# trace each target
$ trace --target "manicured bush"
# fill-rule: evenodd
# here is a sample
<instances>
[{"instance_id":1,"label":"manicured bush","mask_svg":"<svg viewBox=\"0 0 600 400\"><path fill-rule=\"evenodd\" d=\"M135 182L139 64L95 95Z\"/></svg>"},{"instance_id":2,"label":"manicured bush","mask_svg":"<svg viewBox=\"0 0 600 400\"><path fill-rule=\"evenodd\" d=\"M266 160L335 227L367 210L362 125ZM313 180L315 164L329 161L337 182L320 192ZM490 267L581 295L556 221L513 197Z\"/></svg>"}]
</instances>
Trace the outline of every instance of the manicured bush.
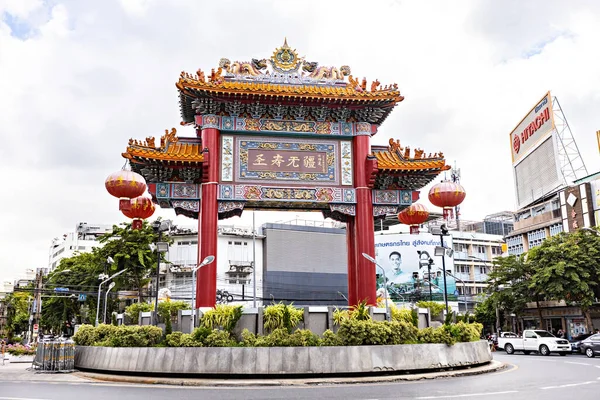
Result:
<instances>
[{"instance_id":1,"label":"manicured bush","mask_svg":"<svg viewBox=\"0 0 600 400\"><path fill-rule=\"evenodd\" d=\"M93 346L98 340L98 331L94 326L85 324L79 327L77 331L73 337L74 342L78 345L83 346Z\"/></svg>"},{"instance_id":2,"label":"manicured bush","mask_svg":"<svg viewBox=\"0 0 600 400\"><path fill-rule=\"evenodd\" d=\"M328 329L323 333L322 337L319 341L319 346L341 346L343 345L342 341L338 335L332 331Z\"/></svg>"},{"instance_id":3,"label":"manicured bush","mask_svg":"<svg viewBox=\"0 0 600 400\"><path fill-rule=\"evenodd\" d=\"M213 330L203 341L204 346L209 347L237 347L238 345L237 341L233 338L230 332L223 330Z\"/></svg>"},{"instance_id":4,"label":"manicured bush","mask_svg":"<svg viewBox=\"0 0 600 400\"><path fill-rule=\"evenodd\" d=\"M341 341L342 345L385 345L409 343L414 343L417 339L417 329L410 323L402 321L390 321L354 320L350 319L343 321L337 333Z\"/></svg>"},{"instance_id":5,"label":"manicured bush","mask_svg":"<svg viewBox=\"0 0 600 400\"><path fill-rule=\"evenodd\" d=\"M478 323L472 323L468 324L461 321L455 324L448 326L448 331L449 329L451 335L455 338L457 342L466 342L477 341L480 339L483 325Z\"/></svg>"},{"instance_id":6,"label":"manicured bush","mask_svg":"<svg viewBox=\"0 0 600 400\"><path fill-rule=\"evenodd\" d=\"M247 347L296 347L317 346L320 344L320 340L319 336L306 329L293 331L293 333L289 333L287 329L283 328L279 328L266 335L255 335L246 329L242 333L242 338L241 345Z\"/></svg>"},{"instance_id":7,"label":"manicured bush","mask_svg":"<svg viewBox=\"0 0 600 400\"><path fill-rule=\"evenodd\" d=\"M418 330L418 343L444 343L450 346L454 344L456 340L451 334L447 326L446 325L436 328L430 327Z\"/></svg>"},{"instance_id":8,"label":"manicured bush","mask_svg":"<svg viewBox=\"0 0 600 400\"><path fill-rule=\"evenodd\" d=\"M96 328L90 325L84 325L79 328L78 332L74 335L73 339L77 345L88 346L130 347L148 347L157 345L160 341L162 337L162 329L152 326L117 326L101 324Z\"/></svg>"},{"instance_id":9,"label":"manicured bush","mask_svg":"<svg viewBox=\"0 0 600 400\"><path fill-rule=\"evenodd\" d=\"M394 305L390 307L391 320L396 321L401 322L399 321L406 322L412 324L413 324L413 316L412 309L408 308L399 308Z\"/></svg>"},{"instance_id":10,"label":"manicured bush","mask_svg":"<svg viewBox=\"0 0 600 400\"><path fill-rule=\"evenodd\" d=\"M26 356L35 355L36 353L36 347L34 346L32 347L19 344L13 344L6 346L6 352L11 355L16 356L21 356L25 355Z\"/></svg>"}]
</instances>

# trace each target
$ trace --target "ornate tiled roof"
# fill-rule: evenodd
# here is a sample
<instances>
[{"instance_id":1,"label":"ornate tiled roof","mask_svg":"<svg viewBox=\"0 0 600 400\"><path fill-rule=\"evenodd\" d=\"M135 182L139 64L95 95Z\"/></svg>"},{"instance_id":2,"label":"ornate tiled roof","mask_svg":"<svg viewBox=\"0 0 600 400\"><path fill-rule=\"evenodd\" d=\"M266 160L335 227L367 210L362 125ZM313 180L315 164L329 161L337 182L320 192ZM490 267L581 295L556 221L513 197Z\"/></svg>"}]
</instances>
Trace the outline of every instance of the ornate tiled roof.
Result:
<instances>
[{"instance_id":1,"label":"ornate tiled roof","mask_svg":"<svg viewBox=\"0 0 600 400\"><path fill-rule=\"evenodd\" d=\"M121 155L133 162L144 160L150 160L172 162L177 162L200 163L204 161L204 157L201 146L199 142L194 142L188 143L179 141L179 139L176 135L176 130L174 127L170 132L167 130L165 135L161 137L160 146L155 147L155 137L147 137L144 143L130 138L126 152Z\"/></svg>"},{"instance_id":2,"label":"ornate tiled roof","mask_svg":"<svg viewBox=\"0 0 600 400\"><path fill-rule=\"evenodd\" d=\"M327 105L351 105L355 108L369 109L368 115L362 115L364 122L381 123L396 104L404 99L400 93L396 84L383 86L377 79L368 86L366 78L360 80L352 76L349 66L333 67L320 66L315 62L308 62L287 45L287 41L275 51L272 58L240 62L222 58L217 69L212 69L211 74L206 74L200 69L194 74L182 72L176 85L180 92L180 101L183 123L192 123L196 113L224 114L232 115L244 111L237 107L230 107L232 102L248 103L279 104L308 107L317 107ZM197 99L208 99L212 99L211 104L193 103Z\"/></svg>"},{"instance_id":3,"label":"ornate tiled roof","mask_svg":"<svg viewBox=\"0 0 600 400\"><path fill-rule=\"evenodd\" d=\"M408 147L401 147L400 142L390 139L389 143L389 147L379 147L373 146L373 151L371 156L377 160L377 170L373 185L377 189L407 189L418 190L430 182L443 171L451 169L446 163L442 152L427 155L422 149L414 149L414 154L411 158L411 149Z\"/></svg>"},{"instance_id":4,"label":"ornate tiled roof","mask_svg":"<svg viewBox=\"0 0 600 400\"><path fill-rule=\"evenodd\" d=\"M374 151L372 155L376 157L379 170L388 170L392 171L397 170L430 170L432 169L442 171L450 169L450 166L446 165L443 153L438 153L426 155L422 149L414 149L414 156L410 158L410 147L401 147L399 141L395 142L390 138L390 145L386 151Z\"/></svg>"}]
</instances>

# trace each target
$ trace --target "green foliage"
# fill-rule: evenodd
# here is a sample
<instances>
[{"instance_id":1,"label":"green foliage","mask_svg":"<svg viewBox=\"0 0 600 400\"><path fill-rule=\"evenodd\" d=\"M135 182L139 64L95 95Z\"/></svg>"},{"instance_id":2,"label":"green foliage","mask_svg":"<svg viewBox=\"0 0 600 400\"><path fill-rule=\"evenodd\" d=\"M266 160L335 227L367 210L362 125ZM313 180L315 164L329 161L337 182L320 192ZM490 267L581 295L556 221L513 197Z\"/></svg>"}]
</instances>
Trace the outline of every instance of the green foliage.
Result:
<instances>
[{"instance_id":1,"label":"green foliage","mask_svg":"<svg viewBox=\"0 0 600 400\"><path fill-rule=\"evenodd\" d=\"M203 326L199 326L201 327L196 328L191 334L192 339L196 342L201 343L203 343L210 333L212 333L212 329Z\"/></svg>"},{"instance_id":2,"label":"green foliage","mask_svg":"<svg viewBox=\"0 0 600 400\"><path fill-rule=\"evenodd\" d=\"M379 321L365 320L347 319L342 322L337 333L340 340L343 345L370 345L399 344L415 342L417 335L417 330L412 323L401 321Z\"/></svg>"},{"instance_id":3,"label":"green foliage","mask_svg":"<svg viewBox=\"0 0 600 400\"><path fill-rule=\"evenodd\" d=\"M335 325L341 325L342 321L347 320L345 319L350 319L350 310L344 309L338 309L337 306L333 313L333 321Z\"/></svg>"},{"instance_id":4,"label":"green foliage","mask_svg":"<svg viewBox=\"0 0 600 400\"><path fill-rule=\"evenodd\" d=\"M177 331L167 335L166 334L165 343L168 347L202 347L203 345L202 341L208 334L199 341L195 340L192 334L186 334Z\"/></svg>"},{"instance_id":5,"label":"green foliage","mask_svg":"<svg viewBox=\"0 0 600 400\"><path fill-rule=\"evenodd\" d=\"M112 313L111 316L111 324L115 326L119 325L118 324L117 319L117 315L116 313Z\"/></svg>"},{"instance_id":6,"label":"green foliage","mask_svg":"<svg viewBox=\"0 0 600 400\"><path fill-rule=\"evenodd\" d=\"M35 355L36 353L36 347L22 346L24 345L18 344L14 344L6 346L6 352L14 356L31 355Z\"/></svg>"},{"instance_id":7,"label":"green foliage","mask_svg":"<svg viewBox=\"0 0 600 400\"><path fill-rule=\"evenodd\" d=\"M101 260L106 260L110 255L114 260L114 264L110 265L108 275L127 268L127 272L115 278L117 285L115 291L125 287L131 290L137 290L141 298L141 291L150 280L155 270L157 259L157 253L150 250L149 244L157 241L158 236L147 221L144 221L141 229L137 230L131 229L131 224L120 224L120 226L113 225L113 231L100 237L99 242L104 246L93 250ZM170 242L169 237L163 237L162 241Z\"/></svg>"},{"instance_id":8,"label":"green foliage","mask_svg":"<svg viewBox=\"0 0 600 400\"><path fill-rule=\"evenodd\" d=\"M428 327L429 328L420 329L418 333L418 343L444 343L450 346L455 343L455 338L451 334L448 326L445 325L438 328Z\"/></svg>"},{"instance_id":9,"label":"green foliage","mask_svg":"<svg viewBox=\"0 0 600 400\"><path fill-rule=\"evenodd\" d=\"M437 316L443 312L446 306L442 303L437 302L433 301L418 301L416 305L420 308L428 308L430 311L430 315L433 317Z\"/></svg>"},{"instance_id":10,"label":"green foliage","mask_svg":"<svg viewBox=\"0 0 600 400\"><path fill-rule=\"evenodd\" d=\"M230 332L225 330L213 330L203 341L204 346L209 347L233 347L237 346L237 341L232 336Z\"/></svg>"},{"instance_id":11,"label":"green foliage","mask_svg":"<svg viewBox=\"0 0 600 400\"><path fill-rule=\"evenodd\" d=\"M242 333L242 341L240 344L247 347L295 347L318 346L320 343L320 338L309 330L303 329L296 330L292 334L286 328L279 328L266 335L255 335L246 329Z\"/></svg>"},{"instance_id":12,"label":"green foliage","mask_svg":"<svg viewBox=\"0 0 600 400\"><path fill-rule=\"evenodd\" d=\"M14 292L7 295L4 300L5 305L7 312L6 327L9 338L13 338L28 330L29 321L28 300L29 294L24 292Z\"/></svg>"},{"instance_id":13,"label":"green foliage","mask_svg":"<svg viewBox=\"0 0 600 400\"><path fill-rule=\"evenodd\" d=\"M445 318L444 325L448 325L452 324L452 323L456 316L454 312L450 312L446 314Z\"/></svg>"},{"instance_id":14,"label":"green foliage","mask_svg":"<svg viewBox=\"0 0 600 400\"><path fill-rule=\"evenodd\" d=\"M323 333L322 337L319 342L320 347L321 346L341 346L344 344L343 343L341 339L337 334L332 331L328 329Z\"/></svg>"},{"instance_id":15,"label":"green foliage","mask_svg":"<svg viewBox=\"0 0 600 400\"><path fill-rule=\"evenodd\" d=\"M213 329L221 329L228 332L232 332L242 315L242 306L226 305L220 304L204 313L200 323L202 327Z\"/></svg>"},{"instance_id":16,"label":"green foliage","mask_svg":"<svg viewBox=\"0 0 600 400\"><path fill-rule=\"evenodd\" d=\"M399 308L394 305L394 303L390 303L393 305L390 307L391 319L394 321L401 321L413 324L413 310L409 308Z\"/></svg>"},{"instance_id":17,"label":"green foliage","mask_svg":"<svg viewBox=\"0 0 600 400\"><path fill-rule=\"evenodd\" d=\"M292 305L286 305L283 303L279 303L270 305L264 308L263 318L265 331L271 331L271 332L277 329L286 329L289 333L304 319L304 313L303 309L297 308Z\"/></svg>"},{"instance_id":18,"label":"green foliage","mask_svg":"<svg viewBox=\"0 0 600 400\"><path fill-rule=\"evenodd\" d=\"M151 304L143 302L137 302L139 303L134 303L129 306L125 308L125 313L133 322L137 324L139 320L139 315L143 312L149 312L154 310L154 306Z\"/></svg>"},{"instance_id":19,"label":"green foliage","mask_svg":"<svg viewBox=\"0 0 600 400\"><path fill-rule=\"evenodd\" d=\"M80 326L78 330L73 337L74 342L78 345L83 346L93 346L98 340L98 331L94 326L85 324Z\"/></svg>"},{"instance_id":20,"label":"green foliage","mask_svg":"<svg viewBox=\"0 0 600 400\"><path fill-rule=\"evenodd\" d=\"M73 339L77 345L88 346L130 347L149 347L157 345L160 341L162 337L162 329L152 326L117 326L102 324L97 327L89 325L84 325L79 328L78 332L74 335Z\"/></svg>"},{"instance_id":21,"label":"green foliage","mask_svg":"<svg viewBox=\"0 0 600 400\"><path fill-rule=\"evenodd\" d=\"M468 342L477 341L480 339L483 327L483 325L478 323L474 323L470 324L461 321L455 324L449 325L448 328L451 336L458 342Z\"/></svg>"},{"instance_id":22,"label":"green foliage","mask_svg":"<svg viewBox=\"0 0 600 400\"><path fill-rule=\"evenodd\" d=\"M367 306L367 302L363 300L357 305L352 307L351 313L351 318L357 320L362 321L371 320L370 312L369 311L369 307Z\"/></svg>"}]
</instances>

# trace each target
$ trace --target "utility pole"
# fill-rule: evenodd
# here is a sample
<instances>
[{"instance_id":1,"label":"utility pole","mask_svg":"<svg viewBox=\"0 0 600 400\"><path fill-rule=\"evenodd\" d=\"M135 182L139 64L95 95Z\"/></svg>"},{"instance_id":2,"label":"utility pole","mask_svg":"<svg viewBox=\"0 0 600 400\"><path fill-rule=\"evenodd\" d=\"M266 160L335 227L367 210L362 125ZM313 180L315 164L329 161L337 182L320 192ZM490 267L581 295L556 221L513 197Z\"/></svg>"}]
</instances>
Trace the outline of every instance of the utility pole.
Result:
<instances>
[{"instance_id":1,"label":"utility pole","mask_svg":"<svg viewBox=\"0 0 600 400\"><path fill-rule=\"evenodd\" d=\"M32 342L35 342L39 333L39 323L41 318L42 296L42 290L43 282L42 278L43 274L41 269L38 269L36 276L35 290L34 307L34 316L33 325Z\"/></svg>"}]
</instances>

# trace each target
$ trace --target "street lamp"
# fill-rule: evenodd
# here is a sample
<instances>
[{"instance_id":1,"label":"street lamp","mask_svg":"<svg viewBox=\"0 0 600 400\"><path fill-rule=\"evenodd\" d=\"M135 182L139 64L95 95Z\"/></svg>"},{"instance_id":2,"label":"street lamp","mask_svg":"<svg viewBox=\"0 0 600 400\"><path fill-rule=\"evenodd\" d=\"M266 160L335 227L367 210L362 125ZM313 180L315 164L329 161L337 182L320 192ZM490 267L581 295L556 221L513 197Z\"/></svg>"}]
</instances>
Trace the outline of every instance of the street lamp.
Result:
<instances>
[{"instance_id":1,"label":"street lamp","mask_svg":"<svg viewBox=\"0 0 600 400\"><path fill-rule=\"evenodd\" d=\"M466 292L466 284L463 280L459 278L447 271L442 271L444 272L455 279L456 280L462 283L463 289L463 297L465 305L465 312L469 311L467 310L468 306L467 307ZM438 268L438 270L442 270L440 269Z\"/></svg>"},{"instance_id":2,"label":"street lamp","mask_svg":"<svg viewBox=\"0 0 600 400\"><path fill-rule=\"evenodd\" d=\"M153 231L158 234L156 244L152 243L148 245L153 253L156 249L157 254L156 277L156 291L155 296L154 319L154 325L158 325L158 313L159 291L160 265L160 253L168 251L168 242L161 242L162 237L162 233L170 230L172 225L172 221L168 220L163 221L159 220L153 221L152 227Z\"/></svg>"},{"instance_id":3,"label":"street lamp","mask_svg":"<svg viewBox=\"0 0 600 400\"><path fill-rule=\"evenodd\" d=\"M95 323L95 326L98 326L99 324L100 300L101 294L101 288L103 284L111 280L117 276L128 270L126 269L122 269L124 270L119 271L111 276L102 281L99 285L98 294L97 307Z\"/></svg>"},{"instance_id":4,"label":"street lamp","mask_svg":"<svg viewBox=\"0 0 600 400\"><path fill-rule=\"evenodd\" d=\"M103 315L103 322L105 325L106 321L107 301L107 299L110 291L116 284L115 282L111 282L105 294L104 310Z\"/></svg>"},{"instance_id":5,"label":"street lamp","mask_svg":"<svg viewBox=\"0 0 600 400\"><path fill-rule=\"evenodd\" d=\"M448 230L445 224L442 224L439 228L435 227L431 228L430 233L434 235L438 235L440 238L440 244L442 248L444 248L444 244L443 237L448 235ZM443 276L444 290L444 296L446 312L449 313L449 310L447 294L447 288L446 275L444 272ZM441 255L442 259L442 267L444 271L446 270L445 265L445 249L443 249ZM437 248L436 250L436 256L437 254Z\"/></svg>"},{"instance_id":6,"label":"street lamp","mask_svg":"<svg viewBox=\"0 0 600 400\"><path fill-rule=\"evenodd\" d=\"M196 312L196 276L197 270L207 265L212 263L215 259L214 255L209 255L197 266L192 270L192 330L195 326Z\"/></svg>"},{"instance_id":7,"label":"street lamp","mask_svg":"<svg viewBox=\"0 0 600 400\"><path fill-rule=\"evenodd\" d=\"M385 296L386 320L389 321L390 319L390 314L388 304L387 277L386 279L385 270L379 265L373 257L365 253L361 253L363 254L361 255L369 261L373 263L379 268L381 269L383 276L384 280Z\"/></svg>"},{"instance_id":8,"label":"street lamp","mask_svg":"<svg viewBox=\"0 0 600 400\"><path fill-rule=\"evenodd\" d=\"M428 270L428 283L429 287L430 301L432 301L432 286L431 271L431 267L434 263L433 264L433 260L427 251L420 251L418 250L417 252L419 256L419 269L424 266L427 266ZM425 256L425 258L422 257Z\"/></svg>"}]
</instances>

